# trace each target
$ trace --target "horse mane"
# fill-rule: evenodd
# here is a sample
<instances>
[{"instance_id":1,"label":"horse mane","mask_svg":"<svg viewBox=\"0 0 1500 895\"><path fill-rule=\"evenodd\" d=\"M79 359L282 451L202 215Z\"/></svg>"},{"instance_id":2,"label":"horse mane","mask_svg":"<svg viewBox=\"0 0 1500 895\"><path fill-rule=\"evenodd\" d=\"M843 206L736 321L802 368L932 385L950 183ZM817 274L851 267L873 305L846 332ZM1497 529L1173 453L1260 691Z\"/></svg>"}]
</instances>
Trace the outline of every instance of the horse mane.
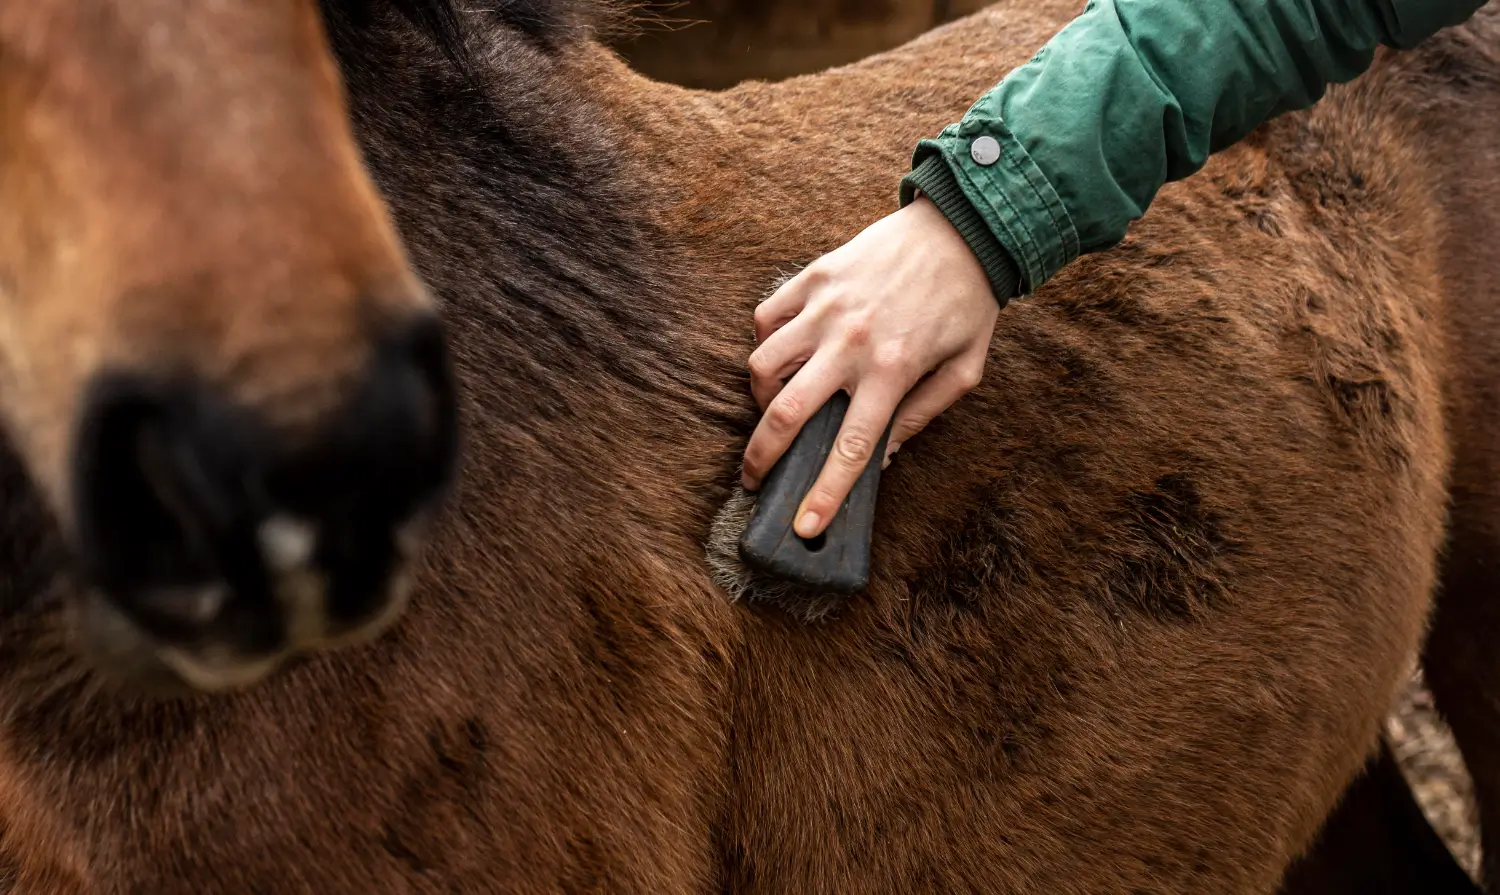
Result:
<instances>
[{"instance_id":1,"label":"horse mane","mask_svg":"<svg viewBox=\"0 0 1500 895\"><path fill-rule=\"evenodd\" d=\"M626 4L610 0L488 0L482 8L461 7L455 0L322 0L324 13L335 20L358 27L366 25L383 11L393 13L433 41L450 60L465 66L469 63L468 31L471 19L513 29L549 50L555 50L582 37L600 33L612 33L630 19Z\"/></svg>"},{"instance_id":2,"label":"horse mane","mask_svg":"<svg viewBox=\"0 0 1500 895\"><path fill-rule=\"evenodd\" d=\"M748 433L748 393L741 388L742 362L732 362L696 321L687 335L665 325L660 314L643 313L643 296L662 294L677 267L660 259L677 247L630 210L650 201L643 186L621 176L617 151L595 144L582 148L569 138L596 123L588 92L552 77L552 57L611 26L631 8L629 0L321 0L334 50L346 80L356 134L375 163L375 177L393 212L420 274L453 320L478 320L487 342L504 341L503 350L481 364L485 381L514 383L489 411L514 423L594 400L548 371L563 358L577 379L628 384L642 401L687 405L685 412ZM463 263L454 261L457 245L468 246ZM455 328L456 351L469 344ZM439 231L446 236L435 246L428 236Z\"/></svg>"}]
</instances>

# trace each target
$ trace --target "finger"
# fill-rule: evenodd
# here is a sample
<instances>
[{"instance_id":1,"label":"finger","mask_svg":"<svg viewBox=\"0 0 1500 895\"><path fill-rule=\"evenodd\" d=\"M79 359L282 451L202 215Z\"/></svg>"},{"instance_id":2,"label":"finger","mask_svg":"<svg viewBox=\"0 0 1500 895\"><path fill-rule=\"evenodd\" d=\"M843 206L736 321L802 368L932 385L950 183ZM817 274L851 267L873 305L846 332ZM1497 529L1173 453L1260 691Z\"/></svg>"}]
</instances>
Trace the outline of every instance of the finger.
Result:
<instances>
[{"instance_id":1,"label":"finger","mask_svg":"<svg viewBox=\"0 0 1500 895\"><path fill-rule=\"evenodd\" d=\"M944 365L920 383L905 398L897 409L886 453L886 460L896 453L905 442L923 430L932 420L952 406L955 402L977 386L984 366L969 359L957 359Z\"/></svg>"},{"instance_id":2,"label":"finger","mask_svg":"<svg viewBox=\"0 0 1500 895\"><path fill-rule=\"evenodd\" d=\"M809 274L810 268L804 270L781 285L773 294L758 305L754 313L757 342L763 342L779 329L799 314L805 306L811 290L821 279L815 274Z\"/></svg>"},{"instance_id":3,"label":"finger","mask_svg":"<svg viewBox=\"0 0 1500 895\"><path fill-rule=\"evenodd\" d=\"M843 384L844 375L842 367L836 367L830 357L818 354L797 372L767 407L746 448L742 481L747 490L756 490L765 476L785 452L803 426Z\"/></svg>"},{"instance_id":4,"label":"finger","mask_svg":"<svg viewBox=\"0 0 1500 895\"><path fill-rule=\"evenodd\" d=\"M900 384L866 381L856 390L829 457L817 480L799 508L794 529L800 537L811 538L821 534L832 520L871 459L874 450L905 390Z\"/></svg>"},{"instance_id":5,"label":"finger","mask_svg":"<svg viewBox=\"0 0 1500 895\"><path fill-rule=\"evenodd\" d=\"M748 366L751 376L751 389L758 406L764 411L792 376L802 367L818 348L818 331L814 321L803 314L775 332L750 355Z\"/></svg>"}]
</instances>

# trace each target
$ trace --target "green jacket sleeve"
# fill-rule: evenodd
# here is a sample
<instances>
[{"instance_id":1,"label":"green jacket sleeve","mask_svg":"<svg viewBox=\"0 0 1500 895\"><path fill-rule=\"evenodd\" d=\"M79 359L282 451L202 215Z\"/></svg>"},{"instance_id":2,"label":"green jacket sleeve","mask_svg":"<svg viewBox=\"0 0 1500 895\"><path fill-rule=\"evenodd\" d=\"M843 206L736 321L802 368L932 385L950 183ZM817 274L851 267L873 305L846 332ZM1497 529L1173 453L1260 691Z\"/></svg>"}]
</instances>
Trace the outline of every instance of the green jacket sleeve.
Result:
<instances>
[{"instance_id":1,"label":"green jacket sleeve","mask_svg":"<svg viewBox=\"0 0 1500 895\"><path fill-rule=\"evenodd\" d=\"M920 143L900 193L903 206L920 190L933 199L969 242L985 266L1002 303L1020 291L1031 292L1080 254L1107 248L1122 239L1130 222L1141 217L1163 184L1195 173L1212 153L1237 142L1270 117L1315 104L1330 83L1349 81L1369 68L1378 44L1408 49L1442 28L1465 21L1485 0L1092 0L1081 15L938 137Z\"/></svg>"}]
</instances>

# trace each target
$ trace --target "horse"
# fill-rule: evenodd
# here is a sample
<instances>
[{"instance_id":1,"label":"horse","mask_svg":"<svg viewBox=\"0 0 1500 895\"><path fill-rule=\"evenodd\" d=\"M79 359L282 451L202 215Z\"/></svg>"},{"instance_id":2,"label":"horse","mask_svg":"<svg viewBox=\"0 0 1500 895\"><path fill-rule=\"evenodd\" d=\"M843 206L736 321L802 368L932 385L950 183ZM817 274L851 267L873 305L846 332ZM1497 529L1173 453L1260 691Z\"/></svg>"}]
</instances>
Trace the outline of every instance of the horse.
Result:
<instances>
[{"instance_id":1,"label":"horse","mask_svg":"<svg viewBox=\"0 0 1500 895\"><path fill-rule=\"evenodd\" d=\"M1493 8L1412 52L1383 54L1370 74L1307 113L1281 117L1164 194L1121 246L1081 260L1001 317L985 383L904 450L883 481L870 588L816 626L785 610L820 595L775 594L718 546L747 501L736 490L738 456L756 418L743 373L754 305L781 273L833 248L892 205L910 146L1032 53L1076 10L1061 2L1002 3L887 54L819 75L704 94L643 79L597 40L617 7L570 0L516 0L463 10L443 0L323 0L328 47L314 53L306 5L288 0L208 13L113 0L114 17L39 20L103 30L102 42L204 77L202 104L139 144L173 174L152 185L172 195L196 149L235 155L200 176L189 236L226 254L197 256L198 269L246 269L241 246L289 251L283 279L350 269L331 249L391 218L410 267L436 298L446 337L426 336L420 407L442 406L439 367L449 363L462 457L438 514L410 565L412 591L400 623L356 646L288 638L284 659L252 687L155 697L101 683L157 662L162 643L105 629L113 660L90 644L80 607L125 599L89 573L28 417L7 407L5 615L0 623L0 861L12 892L1273 891L1373 749L1442 591L1423 665L1466 753L1484 810L1495 811L1487 630L1500 522L1494 287L1500 21ZM136 328L101 330L148 371L180 351L200 379L225 349L224 320L251 317L240 338L297 366L235 365L243 390L288 375L306 389L339 373L317 355L337 288L290 307L256 291L183 309L184 291L155 292ZM25 58L42 79L175 106L75 38ZM4 270L36 255L36 231L95 216L134 222L128 192L94 188L76 214L6 216L33 239L7 243ZM223 42L275 58L277 85L341 70L346 91L273 90L274 107L249 101L258 83L220 51ZM105 167L142 161L75 132L44 129L4 182L70 149ZM384 466L441 481L448 435L435 408L415 428L421 462ZM6 94L15 121L54 121L83 91ZM0 46L41 46L33 19L5 11ZM353 142L384 205L339 203L357 179ZM307 173L284 195L259 165ZM147 252L140 244L100 240L100 254ZM411 488L400 476L370 476L362 488ZM304 619L301 602L249 604ZM342 417L333 402L309 411L316 424ZM260 660L234 652L225 676ZM230 569L237 596L254 576ZM71 306L98 292L58 293Z\"/></svg>"}]
</instances>

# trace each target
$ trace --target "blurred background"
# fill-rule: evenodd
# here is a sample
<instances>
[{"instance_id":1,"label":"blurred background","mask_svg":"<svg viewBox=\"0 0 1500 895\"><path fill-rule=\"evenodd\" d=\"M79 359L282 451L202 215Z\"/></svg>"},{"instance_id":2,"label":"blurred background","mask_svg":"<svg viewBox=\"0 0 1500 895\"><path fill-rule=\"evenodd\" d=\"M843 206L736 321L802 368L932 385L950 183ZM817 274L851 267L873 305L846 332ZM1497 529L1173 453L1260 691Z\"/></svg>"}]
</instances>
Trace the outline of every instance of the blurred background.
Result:
<instances>
[{"instance_id":1,"label":"blurred background","mask_svg":"<svg viewBox=\"0 0 1500 895\"><path fill-rule=\"evenodd\" d=\"M747 79L776 80L849 63L905 42L934 27L983 8L991 0L687 0L679 3L658 1L641 4L641 27L618 43L619 50L639 70L654 77L694 87L719 89Z\"/></svg>"}]
</instances>

